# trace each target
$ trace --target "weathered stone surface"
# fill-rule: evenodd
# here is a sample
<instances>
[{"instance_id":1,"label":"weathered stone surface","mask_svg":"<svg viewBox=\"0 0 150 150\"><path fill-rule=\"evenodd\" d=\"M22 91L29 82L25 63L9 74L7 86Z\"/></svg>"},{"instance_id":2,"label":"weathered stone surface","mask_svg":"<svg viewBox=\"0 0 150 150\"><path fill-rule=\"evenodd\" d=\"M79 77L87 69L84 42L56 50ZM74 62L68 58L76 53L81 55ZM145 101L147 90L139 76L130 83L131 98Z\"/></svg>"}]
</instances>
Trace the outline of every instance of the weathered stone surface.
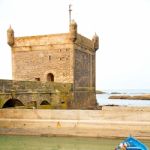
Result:
<instances>
[{"instance_id":1,"label":"weathered stone surface","mask_svg":"<svg viewBox=\"0 0 150 150\"><path fill-rule=\"evenodd\" d=\"M68 106L71 108L88 108L96 106L95 87L95 44L98 45L98 39L97 41L98 36L91 40L77 33L77 24L73 21L72 21L69 29L69 33L58 34L46 35L33 36L21 37L13 37L13 42L14 43L10 45L12 49L12 60L13 80L17 80L38 81L45 82L50 81L62 83L73 83L73 103L69 101ZM8 37L8 41L12 41L12 38L9 33ZM59 95L54 95L59 98ZM57 109L57 103L56 106Z\"/></svg>"},{"instance_id":2,"label":"weathered stone surface","mask_svg":"<svg viewBox=\"0 0 150 150\"><path fill-rule=\"evenodd\" d=\"M130 135L140 138L150 139L150 108L146 107L141 108L129 107L103 107L103 110L55 110L27 109L22 110L18 109L0 109L0 134L12 134L35 135L45 135L49 136L53 135L58 136L74 136L97 137L126 137Z\"/></svg>"},{"instance_id":3,"label":"weathered stone surface","mask_svg":"<svg viewBox=\"0 0 150 150\"><path fill-rule=\"evenodd\" d=\"M69 108L69 105L67 104L72 103L69 101L73 101L72 88L72 84L66 84L68 83L61 84L63 83L46 82L44 83L36 81L24 81L6 80L0 80L0 108L5 108L5 106L11 107L22 108L53 108L60 108L64 109L65 108ZM44 101L46 102L44 106Z\"/></svg>"},{"instance_id":4,"label":"weathered stone surface","mask_svg":"<svg viewBox=\"0 0 150 150\"><path fill-rule=\"evenodd\" d=\"M47 81L47 77L48 73L52 73L54 76L54 81L57 82L67 83L71 83L73 82L73 78L72 57L73 50L71 44L68 44L68 34L61 34L56 35L52 35L32 37L27 37L15 38L15 43L13 49L12 47L13 65L13 79L16 80L35 80L39 78L40 81ZM23 70L22 68L23 65Z\"/></svg>"}]
</instances>

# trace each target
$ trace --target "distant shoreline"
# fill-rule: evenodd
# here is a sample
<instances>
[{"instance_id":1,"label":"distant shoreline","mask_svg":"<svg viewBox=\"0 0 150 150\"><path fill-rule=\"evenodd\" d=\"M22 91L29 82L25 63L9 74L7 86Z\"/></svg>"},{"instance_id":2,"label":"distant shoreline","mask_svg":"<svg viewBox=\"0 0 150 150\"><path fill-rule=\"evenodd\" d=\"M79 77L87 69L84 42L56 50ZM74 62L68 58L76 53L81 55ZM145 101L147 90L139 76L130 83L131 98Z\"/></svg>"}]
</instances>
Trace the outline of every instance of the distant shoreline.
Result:
<instances>
[{"instance_id":1,"label":"distant shoreline","mask_svg":"<svg viewBox=\"0 0 150 150\"><path fill-rule=\"evenodd\" d=\"M100 90L96 90L96 94L104 94L106 93Z\"/></svg>"},{"instance_id":2,"label":"distant shoreline","mask_svg":"<svg viewBox=\"0 0 150 150\"><path fill-rule=\"evenodd\" d=\"M140 95L133 96L129 95L117 95L109 96L108 99L115 99L113 100L118 99L131 100L150 100L150 94L144 94Z\"/></svg>"}]
</instances>

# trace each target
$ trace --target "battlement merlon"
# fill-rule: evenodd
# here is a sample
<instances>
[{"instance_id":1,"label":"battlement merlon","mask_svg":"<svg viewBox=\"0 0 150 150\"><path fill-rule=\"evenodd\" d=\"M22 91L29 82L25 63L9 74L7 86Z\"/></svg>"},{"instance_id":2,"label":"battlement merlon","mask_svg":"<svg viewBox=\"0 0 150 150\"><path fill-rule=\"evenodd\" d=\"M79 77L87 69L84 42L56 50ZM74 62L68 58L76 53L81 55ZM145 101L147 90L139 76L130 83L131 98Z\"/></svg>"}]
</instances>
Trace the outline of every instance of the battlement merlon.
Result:
<instances>
[{"instance_id":1,"label":"battlement merlon","mask_svg":"<svg viewBox=\"0 0 150 150\"><path fill-rule=\"evenodd\" d=\"M12 47L14 44L14 31L11 27L11 25L7 31L7 41L8 45Z\"/></svg>"},{"instance_id":2,"label":"battlement merlon","mask_svg":"<svg viewBox=\"0 0 150 150\"><path fill-rule=\"evenodd\" d=\"M11 50L17 50L17 48L24 47L25 50L26 48L26 47L30 47L30 48L35 46L48 46L59 45L70 44L74 43L86 47L92 51L94 50L95 52L99 47L99 39L97 35L94 35L93 39L91 40L77 33L77 25L74 21L72 26L71 24L70 27L69 33L54 34L44 35L29 36L21 37L14 37L14 32L12 28L9 28L7 31L7 35L8 45L12 47L13 49ZM34 50L34 49L35 48L31 49ZM28 50L29 48L27 48Z\"/></svg>"}]
</instances>

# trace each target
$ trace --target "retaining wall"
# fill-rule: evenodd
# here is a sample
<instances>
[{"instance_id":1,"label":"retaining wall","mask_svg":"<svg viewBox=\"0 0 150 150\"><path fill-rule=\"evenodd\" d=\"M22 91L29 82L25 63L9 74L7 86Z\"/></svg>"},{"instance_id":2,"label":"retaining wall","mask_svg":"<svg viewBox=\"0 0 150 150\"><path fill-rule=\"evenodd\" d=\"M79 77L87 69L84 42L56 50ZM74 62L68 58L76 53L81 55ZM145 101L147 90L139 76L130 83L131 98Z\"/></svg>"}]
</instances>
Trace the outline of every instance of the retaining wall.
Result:
<instances>
[{"instance_id":1,"label":"retaining wall","mask_svg":"<svg viewBox=\"0 0 150 150\"><path fill-rule=\"evenodd\" d=\"M58 136L74 136L97 137L126 137L130 135L140 138L146 139L150 139L150 108L144 108L122 107L103 107L102 110L53 110L31 109L0 109L0 134L11 134L34 135L40 135L49 136L53 135Z\"/></svg>"}]
</instances>

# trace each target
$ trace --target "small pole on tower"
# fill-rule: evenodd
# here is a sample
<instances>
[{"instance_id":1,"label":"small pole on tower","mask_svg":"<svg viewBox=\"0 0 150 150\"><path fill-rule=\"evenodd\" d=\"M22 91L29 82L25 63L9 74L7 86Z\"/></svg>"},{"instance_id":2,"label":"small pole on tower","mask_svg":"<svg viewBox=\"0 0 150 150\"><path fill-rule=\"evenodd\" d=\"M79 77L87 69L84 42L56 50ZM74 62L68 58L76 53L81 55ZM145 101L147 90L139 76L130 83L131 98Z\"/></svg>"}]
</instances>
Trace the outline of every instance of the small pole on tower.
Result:
<instances>
[{"instance_id":1,"label":"small pole on tower","mask_svg":"<svg viewBox=\"0 0 150 150\"><path fill-rule=\"evenodd\" d=\"M72 11L71 7L72 5L70 3L69 8L69 21L71 24L71 11Z\"/></svg>"}]
</instances>

